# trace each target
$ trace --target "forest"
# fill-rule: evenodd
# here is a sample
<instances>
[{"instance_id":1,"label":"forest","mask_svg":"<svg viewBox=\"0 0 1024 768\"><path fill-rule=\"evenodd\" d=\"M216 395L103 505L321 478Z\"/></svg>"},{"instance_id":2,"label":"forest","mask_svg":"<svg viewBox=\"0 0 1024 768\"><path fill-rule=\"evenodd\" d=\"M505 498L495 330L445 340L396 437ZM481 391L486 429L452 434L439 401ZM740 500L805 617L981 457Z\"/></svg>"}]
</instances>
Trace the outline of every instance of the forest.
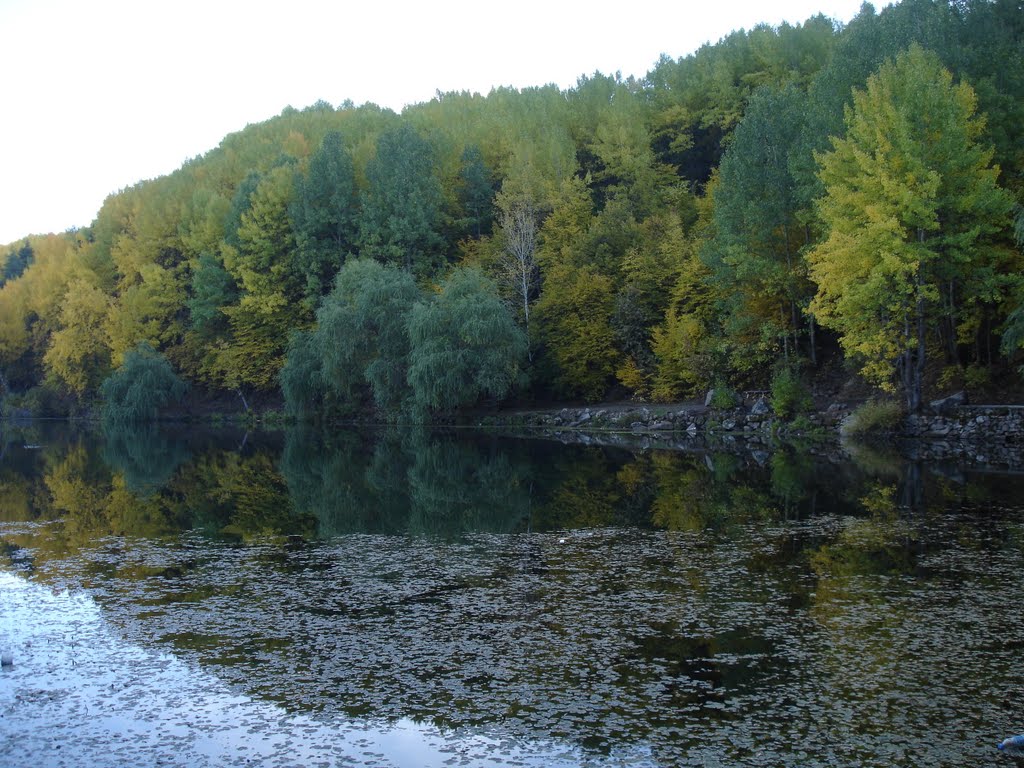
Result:
<instances>
[{"instance_id":1,"label":"forest","mask_svg":"<svg viewBox=\"0 0 1024 768\"><path fill-rule=\"evenodd\" d=\"M829 371L860 379L915 411L932 391L964 387L982 391L1017 373L1024 346L1024 9L1018 0L907 0L878 12L868 3L845 27L819 14L798 25L743 29L678 60L663 56L643 78L593 73L573 86L444 93L397 113L371 105L316 103L246 127L168 176L137 183L107 197L90 226L60 234L32 235L0 248L0 393L6 404L44 415L86 413L99 406L115 419L144 421L181 396L281 402L294 418L342 418L360 414L430 421L484 405L635 398L662 402L688 398L713 386L798 391Z\"/></svg>"}]
</instances>

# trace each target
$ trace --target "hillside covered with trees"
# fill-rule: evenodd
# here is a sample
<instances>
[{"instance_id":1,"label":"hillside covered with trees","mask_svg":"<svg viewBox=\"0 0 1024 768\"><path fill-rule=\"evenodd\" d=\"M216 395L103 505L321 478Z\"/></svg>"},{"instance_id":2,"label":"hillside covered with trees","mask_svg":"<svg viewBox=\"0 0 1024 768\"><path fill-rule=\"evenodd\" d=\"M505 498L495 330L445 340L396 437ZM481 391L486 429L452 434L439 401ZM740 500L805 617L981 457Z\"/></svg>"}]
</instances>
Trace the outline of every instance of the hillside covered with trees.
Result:
<instances>
[{"instance_id":1,"label":"hillside covered with trees","mask_svg":"<svg viewBox=\"0 0 1024 768\"><path fill-rule=\"evenodd\" d=\"M717 384L764 389L771 380L796 381L837 360L915 409L931 384L981 386L1018 363L1024 341L1024 215L1024 9L1018 0L907 0L877 13L869 4L844 28L819 15L798 26L742 30L677 61L664 57L641 79L594 73L570 88L495 89L487 95L449 92L397 114L370 104L314 105L247 127L173 173L111 194L87 229L22 239L0 250L0 390L39 412L118 402L121 414L152 414L147 392L178 398L184 381L197 391L250 398L280 391L293 414L327 418L361 412L434 418L487 401L593 400L620 395L670 401Z\"/></svg>"}]
</instances>

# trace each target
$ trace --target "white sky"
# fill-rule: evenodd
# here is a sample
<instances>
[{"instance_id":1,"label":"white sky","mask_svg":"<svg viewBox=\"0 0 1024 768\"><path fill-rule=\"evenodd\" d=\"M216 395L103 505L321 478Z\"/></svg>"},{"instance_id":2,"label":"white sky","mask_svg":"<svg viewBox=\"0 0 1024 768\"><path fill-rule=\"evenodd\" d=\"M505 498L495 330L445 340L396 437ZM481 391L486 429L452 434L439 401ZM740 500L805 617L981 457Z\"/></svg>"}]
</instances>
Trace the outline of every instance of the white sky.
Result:
<instances>
[{"instance_id":1,"label":"white sky","mask_svg":"<svg viewBox=\"0 0 1024 768\"><path fill-rule=\"evenodd\" d=\"M737 29L783 22L798 23L819 12L845 23L855 15L863 0L616 0L505 0L436 0L432 2L315 0L0 0L0 62L0 245L26 235L89 225L106 195L141 180L172 172L187 159L213 149L226 134L278 114L286 106L305 107L321 98L336 106L347 98L358 104L369 101L400 111L404 105L430 100L436 91L469 90L486 94L492 86L573 85L579 75L598 72L643 76L663 52L676 59Z\"/></svg>"}]
</instances>

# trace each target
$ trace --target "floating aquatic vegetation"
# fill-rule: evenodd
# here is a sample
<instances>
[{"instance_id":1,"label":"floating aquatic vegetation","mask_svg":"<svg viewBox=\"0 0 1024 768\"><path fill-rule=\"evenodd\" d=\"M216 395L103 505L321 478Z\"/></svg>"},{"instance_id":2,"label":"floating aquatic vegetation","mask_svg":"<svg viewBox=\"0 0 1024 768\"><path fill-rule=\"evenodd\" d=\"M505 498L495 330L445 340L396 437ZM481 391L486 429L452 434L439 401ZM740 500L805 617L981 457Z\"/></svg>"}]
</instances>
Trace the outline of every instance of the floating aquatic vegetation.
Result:
<instances>
[{"instance_id":1,"label":"floating aquatic vegetation","mask_svg":"<svg viewBox=\"0 0 1024 768\"><path fill-rule=\"evenodd\" d=\"M440 765L449 760L475 765L964 765L985 762L1001 737L1018 725L1017 670L1024 629L1005 615L1024 587L1023 510L1013 502L972 507L977 499L1020 498L1019 485L978 492L920 489L918 508L865 511L860 501L872 484L842 467L843 494L828 496L822 476L805 465L781 479L778 460L760 468L698 457L572 449L531 464L517 447L490 443L472 472L473 444L381 443L354 441L369 454L307 465L317 488L302 496L302 464L295 443L284 480L268 452L200 454L160 491L139 500L143 506L209 498L208 528L155 537L105 530L111 515L78 516L80 536L69 541L66 521L0 522L4 553L0 578L0 651L15 657L0 673L0 762L47 764L41 757L74 747L100 767L134 761L172 765L293 764ZM609 525L608 499L588 511L586 498L616 492L632 519L657 514L680 525ZM61 470L67 483L86 489L81 453ZM377 490L389 500L386 525L370 514ZM486 490L458 487L458 473L496 485ZM309 530L314 519L345 534L320 539ZM215 480L208 489L183 487L184 478ZM245 536L215 536L227 520ZM560 519L556 500L571 502L572 512ZM458 515L442 516L447 501Z\"/></svg>"}]
</instances>

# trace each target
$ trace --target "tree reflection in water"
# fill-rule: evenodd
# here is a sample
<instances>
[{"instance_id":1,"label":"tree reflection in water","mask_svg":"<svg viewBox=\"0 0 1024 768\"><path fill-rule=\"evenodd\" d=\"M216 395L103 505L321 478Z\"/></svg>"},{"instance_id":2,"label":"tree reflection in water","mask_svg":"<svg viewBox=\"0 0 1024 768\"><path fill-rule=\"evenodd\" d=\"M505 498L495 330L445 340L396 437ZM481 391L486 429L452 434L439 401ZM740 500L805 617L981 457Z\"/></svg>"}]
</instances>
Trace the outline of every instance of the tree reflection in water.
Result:
<instances>
[{"instance_id":1,"label":"tree reflection in water","mask_svg":"<svg viewBox=\"0 0 1024 768\"><path fill-rule=\"evenodd\" d=\"M865 762L914 765L898 734L937 728L946 711L960 711L958 731L924 748L931 765L972 760L962 749L984 725L1009 716L997 692L1016 678L1011 657L996 650L1024 631L990 616L1023 588L1020 481L978 477L862 453L859 465L822 459L791 448L745 453L635 452L423 431L321 432L309 429L223 440L207 435L159 438L144 432L47 440L42 451L8 450L0 471L4 491L1 559L40 582L87 588L116 627L141 644L171 649L252 695L322 717L415 718L454 728L490 730L508 739L566 739L599 756L644 744L652 764L672 764L677 758L745 764ZM970 626L972 654L962 654L964 626ZM825 745L813 756L799 745Z\"/></svg>"}]
</instances>

